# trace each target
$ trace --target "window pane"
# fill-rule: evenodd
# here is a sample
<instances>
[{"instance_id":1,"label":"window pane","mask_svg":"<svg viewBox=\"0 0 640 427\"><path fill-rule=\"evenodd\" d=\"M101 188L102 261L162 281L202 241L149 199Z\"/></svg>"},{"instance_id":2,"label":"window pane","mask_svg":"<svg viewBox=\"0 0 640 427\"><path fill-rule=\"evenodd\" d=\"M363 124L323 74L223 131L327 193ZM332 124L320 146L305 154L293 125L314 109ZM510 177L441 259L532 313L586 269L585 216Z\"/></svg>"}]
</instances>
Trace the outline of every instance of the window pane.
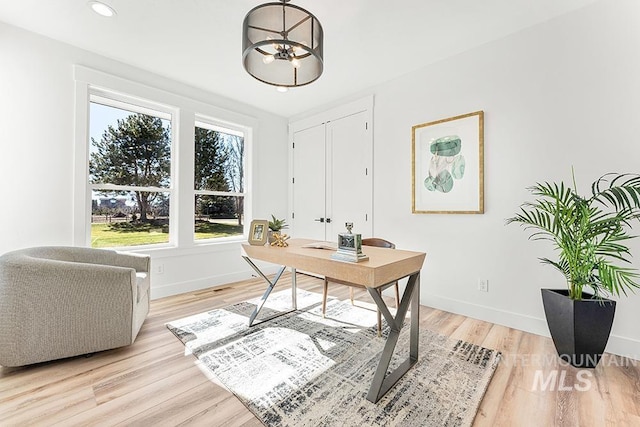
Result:
<instances>
[{"instance_id":1,"label":"window pane","mask_svg":"<svg viewBox=\"0 0 640 427\"><path fill-rule=\"evenodd\" d=\"M195 240L237 236L243 234L243 204L244 198L240 196L223 196L195 195Z\"/></svg>"},{"instance_id":2,"label":"window pane","mask_svg":"<svg viewBox=\"0 0 640 427\"><path fill-rule=\"evenodd\" d=\"M122 109L91 102L90 107L90 141L89 182L93 184L104 183L119 185L154 187L170 187L171 138L170 121L147 114L136 113Z\"/></svg>"},{"instance_id":3,"label":"window pane","mask_svg":"<svg viewBox=\"0 0 640 427\"><path fill-rule=\"evenodd\" d=\"M238 135L196 126L195 131L195 190L228 191L242 193L244 189L244 138Z\"/></svg>"},{"instance_id":4,"label":"window pane","mask_svg":"<svg viewBox=\"0 0 640 427\"><path fill-rule=\"evenodd\" d=\"M95 248L106 247L120 247L164 243L169 242L169 192L110 192L92 191L91 246ZM145 206L143 219L140 206Z\"/></svg>"},{"instance_id":5,"label":"window pane","mask_svg":"<svg viewBox=\"0 0 640 427\"><path fill-rule=\"evenodd\" d=\"M224 144L227 155L226 176L231 191L239 193L244 193L244 138L240 136L228 134L224 134Z\"/></svg>"},{"instance_id":6,"label":"window pane","mask_svg":"<svg viewBox=\"0 0 640 427\"><path fill-rule=\"evenodd\" d=\"M237 193L244 193L244 139L241 133L197 121L195 131L195 170L194 179L196 191L211 191ZM195 240L243 235L243 196L206 195L200 194L195 196Z\"/></svg>"}]
</instances>

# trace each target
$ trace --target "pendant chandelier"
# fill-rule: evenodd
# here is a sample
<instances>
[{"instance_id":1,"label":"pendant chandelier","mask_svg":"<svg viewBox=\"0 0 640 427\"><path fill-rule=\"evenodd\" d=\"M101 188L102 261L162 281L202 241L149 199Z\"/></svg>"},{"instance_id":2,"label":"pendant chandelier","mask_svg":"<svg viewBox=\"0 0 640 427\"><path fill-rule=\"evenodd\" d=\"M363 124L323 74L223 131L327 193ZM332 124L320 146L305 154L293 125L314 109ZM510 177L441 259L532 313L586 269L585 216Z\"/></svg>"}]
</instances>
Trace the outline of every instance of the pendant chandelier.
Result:
<instances>
[{"instance_id":1,"label":"pendant chandelier","mask_svg":"<svg viewBox=\"0 0 640 427\"><path fill-rule=\"evenodd\" d=\"M304 9L287 3L291 0L281 0L281 2L265 3L254 8L247 13L243 23L243 66L250 75L264 83L283 88L303 86L317 80L323 72L323 29L316 17Z\"/></svg>"}]
</instances>

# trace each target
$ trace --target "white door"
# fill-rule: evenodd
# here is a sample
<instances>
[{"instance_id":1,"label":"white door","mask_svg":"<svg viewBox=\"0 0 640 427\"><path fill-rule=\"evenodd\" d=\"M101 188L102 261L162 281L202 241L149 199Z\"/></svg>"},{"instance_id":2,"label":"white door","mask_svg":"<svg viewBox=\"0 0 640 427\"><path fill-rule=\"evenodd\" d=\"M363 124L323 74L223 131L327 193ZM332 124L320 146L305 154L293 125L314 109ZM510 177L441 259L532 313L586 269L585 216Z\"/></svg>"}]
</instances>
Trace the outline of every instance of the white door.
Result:
<instances>
[{"instance_id":1,"label":"white door","mask_svg":"<svg viewBox=\"0 0 640 427\"><path fill-rule=\"evenodd\" d=\"M345 222L355 223L353 231L367 237L372 235L372 141L370 125L366 120L371 114L370 110L361 110L314 126L302 126L293 131L292 200L292 236L320 240L337 241L337 234L346 231Z\"/></svg>"},{"instance_id":2,"label":"white door","mask_svg":"<svg viewBox=\"0 0 640 427\"><path fill-rule=\"evenodd\" d=\"M322 124L309 128L294 133L293 144L293 205L292 232L295 237L319 240L325 240L325 179L326 175L325 164L326 149L325 140L326 125Z\"/></svg>"},{"instance_id":3,"label":"white door","mask_svg":"<svg viewBox=\"0 0 640 427\"><path fill-rule=\"evenodd\" d=\"M346 232L345 223L350 222L354 224L353 232L370 238L372 232L371 210L372 202L372 180L371 174L372 152L368 137L367 112L362 112L333 121L327 124L327 183L326 214L331 222L326 225L326 240L336 241L338 233Z\"/></svg>"}]
</instances>

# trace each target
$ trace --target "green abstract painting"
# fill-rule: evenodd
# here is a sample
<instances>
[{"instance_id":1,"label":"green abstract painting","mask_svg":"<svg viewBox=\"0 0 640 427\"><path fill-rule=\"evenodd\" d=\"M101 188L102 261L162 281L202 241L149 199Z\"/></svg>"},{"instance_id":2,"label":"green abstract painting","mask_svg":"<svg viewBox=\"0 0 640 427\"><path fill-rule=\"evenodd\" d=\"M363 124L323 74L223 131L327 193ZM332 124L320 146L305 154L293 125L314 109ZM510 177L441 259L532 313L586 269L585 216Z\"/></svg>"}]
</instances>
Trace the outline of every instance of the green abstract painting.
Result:
<instances>
[{"instance_id":1,"label":"green abstract painting","mask_svg":"<svg viewBox=\"0 0 640 427\"><path fill-rule=\"evenodd\" d=\"M412 131L412 213L483 213L484 181L483 175L484 147L484 113L480 111L463 115L413 126Z\"/></svg>"}]
</instances>

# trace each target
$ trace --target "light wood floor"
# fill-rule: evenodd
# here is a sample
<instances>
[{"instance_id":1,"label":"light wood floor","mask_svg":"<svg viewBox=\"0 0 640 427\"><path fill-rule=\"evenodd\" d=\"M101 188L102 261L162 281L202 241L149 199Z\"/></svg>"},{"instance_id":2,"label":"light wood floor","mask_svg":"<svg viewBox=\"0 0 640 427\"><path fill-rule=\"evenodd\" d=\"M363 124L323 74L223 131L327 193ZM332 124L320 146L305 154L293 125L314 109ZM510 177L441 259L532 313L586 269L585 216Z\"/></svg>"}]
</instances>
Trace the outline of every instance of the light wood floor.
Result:
<instances>
[{"instance_id":1,"label":"light wood floor","mask_svg":"<svg viewBox=\"0 0 640 427\"><path fill-rule=\"evenodd\" d=\"M185 355L185 348L165 327L166 322L261 295L264 289L262 282L256 279L220 289L210 289L152 301L150 313L135 343L125 348L22 368L0 368L0 426L53 425L104 425L167 426L180 425L227 426L260 426L260 422L232 395L211 381L192 355ZM585 371L558 365L551 339L421 306L421 327L500 351L505 355L491 382L475 420L476 426L640 426L640 362L606 355L597 369ZM301 275L298 280L299 287L321 293L321 280ZM334 284L330 289L331 296L348 299L348 289ZM368 294L356 292L356 298L369 301ZM277 288L286 288L288 282L285 277Z\"/></svg>"}]
</instances>

